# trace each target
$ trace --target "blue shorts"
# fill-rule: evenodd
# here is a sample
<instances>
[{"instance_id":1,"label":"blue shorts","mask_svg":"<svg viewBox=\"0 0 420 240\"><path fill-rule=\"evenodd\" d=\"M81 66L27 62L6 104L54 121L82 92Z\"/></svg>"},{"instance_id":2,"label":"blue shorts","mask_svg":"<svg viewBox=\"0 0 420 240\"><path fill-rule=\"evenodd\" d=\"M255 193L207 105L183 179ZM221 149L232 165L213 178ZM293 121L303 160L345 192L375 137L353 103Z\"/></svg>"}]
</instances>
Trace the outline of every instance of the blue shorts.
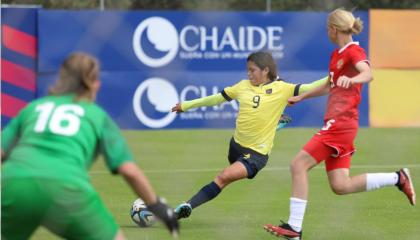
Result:
<instances>
[{"instance_id":1,"label":"blue shorts","mask_svg":"<svg viewBox=\"0 0 420 240\"><path fill-rule=\"evenodd\" d=\"M269 156L261 154L249 148L244 147L239 144L233 139L235 138L231 138L228 156L228 159L231 165L232 164L237 161L243 163L247 170L248 174L248 178L250 179L254 178L261 169L264 168L267 163Z\"/></svg>"}]
</instances>

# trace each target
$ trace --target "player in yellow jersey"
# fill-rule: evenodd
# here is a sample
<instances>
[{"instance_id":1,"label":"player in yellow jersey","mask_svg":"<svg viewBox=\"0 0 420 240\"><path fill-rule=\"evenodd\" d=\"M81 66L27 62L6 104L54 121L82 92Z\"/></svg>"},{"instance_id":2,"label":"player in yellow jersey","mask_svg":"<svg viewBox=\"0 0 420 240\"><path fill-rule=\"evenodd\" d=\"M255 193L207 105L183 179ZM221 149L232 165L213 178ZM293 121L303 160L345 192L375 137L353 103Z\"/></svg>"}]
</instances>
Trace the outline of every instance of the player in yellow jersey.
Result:
<instances>
[{"instance_id":1,"label":"player in yellow jersey","mask_svg":"<svg viewBox=\"0 0 420 240\"><path fill-rule=\"evenodd\" d=\"M278 123L290 97L297 95L305 91L309 90L326 83L327 78L321 79L310 84L293 84L284 82L278 78L276 64L271 54L266 52L256 52L249 55L247 59L247 72L249 80L243 80L232 86L225 88L221 93L177 104L173 107L172 111L178 113L202 106L211 106L235 99L239 102L239 110L236 122L236 129L233 137L230 141L230 145L228 158L230 165L220 172L213 181L205 186L189 200L185 203L180 204L175 210L178 218L185 218L189 216L194 208L216 197L224 187L235 181L246 178L252 179L266 165L273 143Z\"/></svg>"}]
</instances>

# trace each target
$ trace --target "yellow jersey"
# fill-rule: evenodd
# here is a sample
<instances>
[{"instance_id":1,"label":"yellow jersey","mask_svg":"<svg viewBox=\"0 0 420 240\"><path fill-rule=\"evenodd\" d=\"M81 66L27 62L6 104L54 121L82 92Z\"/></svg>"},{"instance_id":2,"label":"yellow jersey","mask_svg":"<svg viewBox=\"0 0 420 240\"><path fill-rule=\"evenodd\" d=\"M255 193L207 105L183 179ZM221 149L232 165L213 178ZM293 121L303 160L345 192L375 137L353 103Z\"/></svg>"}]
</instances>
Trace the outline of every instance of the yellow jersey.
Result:
<instances>
[{"instance_id":1,"label":"yellow jersey","mask_svg":"<svg viewBox=\"0 0 420 240\"><path fill-rule=\"evenodd\" d=\"M232 86L226 87L221 93L224 98L229 101L235 98L239 103L239 110L236 122L236 129L234 135L235 141L244 147L248 148L265 155L269 154L272 148L278 122L287 104L288 98L299 94L299 85L291 84L279 80L257 86L253 86L249 80L243 80Z\"/></svg>"}]
</instances>

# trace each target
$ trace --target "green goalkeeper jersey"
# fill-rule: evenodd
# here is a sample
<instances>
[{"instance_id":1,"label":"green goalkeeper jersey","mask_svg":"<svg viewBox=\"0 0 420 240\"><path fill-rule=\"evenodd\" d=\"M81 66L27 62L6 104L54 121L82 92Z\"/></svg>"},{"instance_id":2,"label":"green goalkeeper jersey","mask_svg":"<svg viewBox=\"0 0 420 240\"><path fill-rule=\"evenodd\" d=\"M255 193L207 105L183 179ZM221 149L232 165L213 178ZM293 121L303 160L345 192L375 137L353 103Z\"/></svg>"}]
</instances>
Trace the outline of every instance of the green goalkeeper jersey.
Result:
<instances>
[{"instance_id":1,"label":"green goalkeeper jersey","mask_svg":"<svg viewBox=\"0 0 420 240\"><path fill-rule=\"evenodd\" d=\"M42 178L63 179L88 182L88 170L97 155L102 153L109 169L115 174L120 165L126 161L132 161L132 155L119 129L107 113L94 103L84 100L76 101L74 95L65 95L63 96L47 96L34 101L27 105L9 124L2 133L2 149L6 155L6 160L2 168L2 178L38 177Z\"/></svg>"}]
</instances>

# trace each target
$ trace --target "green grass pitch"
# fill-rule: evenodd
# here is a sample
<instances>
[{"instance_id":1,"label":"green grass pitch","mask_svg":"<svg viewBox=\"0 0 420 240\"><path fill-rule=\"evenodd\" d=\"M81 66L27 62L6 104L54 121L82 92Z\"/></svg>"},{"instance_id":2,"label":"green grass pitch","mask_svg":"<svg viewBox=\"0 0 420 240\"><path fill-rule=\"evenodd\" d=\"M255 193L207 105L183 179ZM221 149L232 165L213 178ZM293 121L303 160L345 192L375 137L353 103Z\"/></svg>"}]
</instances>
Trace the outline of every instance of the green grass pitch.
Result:
<instances>
[{"instance_id":1,"label":"green grass pitch","mask_svg":"<svg viewBox=\"0 0 420 240\"><path fill-rule=\"evenodd\" d=\"M289 212L290 180L288 165L298 151L317 129L285 128L277 134L274 147L267 165L254 180L244 180L231 184L214 200L194 210L190 218L181 221L181 232L180 239L235 239L248 240L276 238L263 230L262 225L269 223L278 223L280 219L287 221ZM309 200L304 223L304 239L352 240L357 239L420 239L420 206L412 207L404 195L393 186L372 192L341 196L335 195L329 188L323 164L310 171L310 187ZM164 196L173 207L188 199L204 185L212 181L216 174L228 164L227 158L228 144L234 130L175 130L171 131L128 131L124 132L139 164L143 168L159 195ZM361 128L356 141L357 153L353 156L351 175L367 172L392 172L404 166L409 167L417 192L420 192L420 128L387 129ZM129 217L129 210L136 197L119 176L110 176L101 159L95 163L91 171L91 180L128 239L171 239L166 230L160 223L150 228L138 228ZM42 228L36 232L32 239L58 239Z\"/></svg>"}]
</instances>

